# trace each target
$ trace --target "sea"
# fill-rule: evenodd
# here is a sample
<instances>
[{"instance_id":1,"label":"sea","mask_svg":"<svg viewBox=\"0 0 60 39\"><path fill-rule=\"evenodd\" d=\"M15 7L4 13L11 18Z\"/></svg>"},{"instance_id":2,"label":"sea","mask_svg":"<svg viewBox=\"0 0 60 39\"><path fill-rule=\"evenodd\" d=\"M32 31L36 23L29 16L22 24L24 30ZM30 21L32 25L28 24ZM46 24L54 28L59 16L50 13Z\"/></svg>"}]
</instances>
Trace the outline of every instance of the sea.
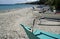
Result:
<instances>
[{"instance_id":1,"label":"sea","mask_svg":"<svg viewBox=\"0 0 60 39\"><path fill-rule=\"evenodd\" d=\"M0 12L3 12L8 10L19 9L30 7L31 7L35 6L31 4L0 4Z\"/></svg>"}]
</instances>

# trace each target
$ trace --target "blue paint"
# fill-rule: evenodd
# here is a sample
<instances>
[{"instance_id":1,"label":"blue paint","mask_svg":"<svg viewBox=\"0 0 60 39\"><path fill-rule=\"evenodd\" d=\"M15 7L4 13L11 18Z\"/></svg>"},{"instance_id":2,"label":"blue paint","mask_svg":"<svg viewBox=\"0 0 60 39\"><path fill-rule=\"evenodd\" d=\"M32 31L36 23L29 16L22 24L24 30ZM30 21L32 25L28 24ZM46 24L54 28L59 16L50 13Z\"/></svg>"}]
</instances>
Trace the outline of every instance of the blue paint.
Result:
<instances>
[{"instance_id":1,"label":"blue paint","mask_svg":"<svg viewBox=\"0 0 60 39\"><path fill-rule=\"evenodd\" d=\"M41 39L60 39L60 35L48 32L43 31L38 29L35 29L33 32L33 34L37 37ZM31 29L31 28L27 26L25 25L24 24L25 29L29 31L29 28Z\"/></svg>"}]
</instances>

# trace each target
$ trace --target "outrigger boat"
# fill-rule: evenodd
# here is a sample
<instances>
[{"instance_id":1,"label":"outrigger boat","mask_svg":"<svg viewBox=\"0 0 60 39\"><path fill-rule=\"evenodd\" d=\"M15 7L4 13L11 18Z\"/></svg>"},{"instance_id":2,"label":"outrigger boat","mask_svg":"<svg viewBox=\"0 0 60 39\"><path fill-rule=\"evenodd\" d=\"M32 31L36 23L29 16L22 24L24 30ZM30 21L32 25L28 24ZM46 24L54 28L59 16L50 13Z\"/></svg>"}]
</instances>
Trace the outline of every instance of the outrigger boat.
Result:
<instances>
[{"instance_id":1,"label":"outrigger boat","mask_svg":"<svg viewBox=\"0 0 60 39\"><path fill-rule=\"evenodd\" d=\"M55 33L46 32L41 30L35 29L32 33L31 30L30 32L31 28L25 25L21 24L20 25L22 26L26 33L29 38L30 39L60 39L60 35L58 34L53 34Z\"/></svg>"},{"instance_id":2,"label":"outrigger boat","mask_svg":"<svg viewBox=\"0 0 60 39\"><path fill-rule=\"evenodd\" d=\"M38 19L40 20L40 23L38 25L50 26L60 26L60 18L50 18L44 17L46 18L42 18Z\"/></svg>"},{"instance_id":3,"label":"outrigger boat","mask_svg":"<svg viewBox=\"0 0 60 39\"><path fill-rule=\"evenodd\" d=\"M29 38L30 39L60 39L60 35L58 34L53 34L55 33L46 32L41 30L35 29L32 33L31 30L30 32L31 28L25 25L21 24L20 24L24 29Z\"/></svg>"}]
</instances>

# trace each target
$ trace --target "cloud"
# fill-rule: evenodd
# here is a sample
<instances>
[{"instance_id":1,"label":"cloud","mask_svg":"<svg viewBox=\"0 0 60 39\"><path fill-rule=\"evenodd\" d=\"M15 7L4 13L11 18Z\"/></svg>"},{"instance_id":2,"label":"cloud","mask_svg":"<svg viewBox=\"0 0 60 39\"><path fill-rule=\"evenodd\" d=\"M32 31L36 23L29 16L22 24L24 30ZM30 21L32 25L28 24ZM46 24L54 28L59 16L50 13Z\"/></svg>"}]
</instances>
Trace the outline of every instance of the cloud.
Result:
<instances>
[{"instance_id":1,"label":"cloud","mask_svg":"<svg viewBox=\"0 0 60 39\"><path fill-rule=\"evenodd\" d=\"M29 1L37 1L35 0L26 0Z\"/></svg>"},{"instance_id":2,"label":"cloud","mask_svg":"<svg viewBox=\"0 0 60 39\"><path fill-rule=\"evenodd\" d=\"M0 4L10 4L15 2L12 0L0 0Z\"/></svg>"},{"instance_id":3,"label":"cloud","mask_svg":"<svg viewBox=\"0 0 60 39\"><path fill-rule=\"evenodd\" d=\"M11 4L18 3L27 2L36 1L38 0L0 0L0 4Z\"/></svg>"}]
</instances>

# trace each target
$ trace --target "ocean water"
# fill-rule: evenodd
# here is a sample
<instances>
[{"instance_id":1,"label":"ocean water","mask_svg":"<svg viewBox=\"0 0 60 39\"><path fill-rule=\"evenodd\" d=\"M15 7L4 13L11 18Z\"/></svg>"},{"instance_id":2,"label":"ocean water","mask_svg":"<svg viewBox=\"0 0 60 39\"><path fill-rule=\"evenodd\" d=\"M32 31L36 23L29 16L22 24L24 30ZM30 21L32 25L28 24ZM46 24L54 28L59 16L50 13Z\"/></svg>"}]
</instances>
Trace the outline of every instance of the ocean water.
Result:
<instances>
[{"instance_id":1,"label":"ocean water","mask_svg":"<svg viewBox=\"0 0 60 39\"><path fill-rule=\"evenodd\" d=\"M29 7L33 7L35 5L27 4L2 4L4 5L0 4L0 11L9 10L13 9L17 9L21 8L19 9Z\"/></svg>"}]
</instances>

